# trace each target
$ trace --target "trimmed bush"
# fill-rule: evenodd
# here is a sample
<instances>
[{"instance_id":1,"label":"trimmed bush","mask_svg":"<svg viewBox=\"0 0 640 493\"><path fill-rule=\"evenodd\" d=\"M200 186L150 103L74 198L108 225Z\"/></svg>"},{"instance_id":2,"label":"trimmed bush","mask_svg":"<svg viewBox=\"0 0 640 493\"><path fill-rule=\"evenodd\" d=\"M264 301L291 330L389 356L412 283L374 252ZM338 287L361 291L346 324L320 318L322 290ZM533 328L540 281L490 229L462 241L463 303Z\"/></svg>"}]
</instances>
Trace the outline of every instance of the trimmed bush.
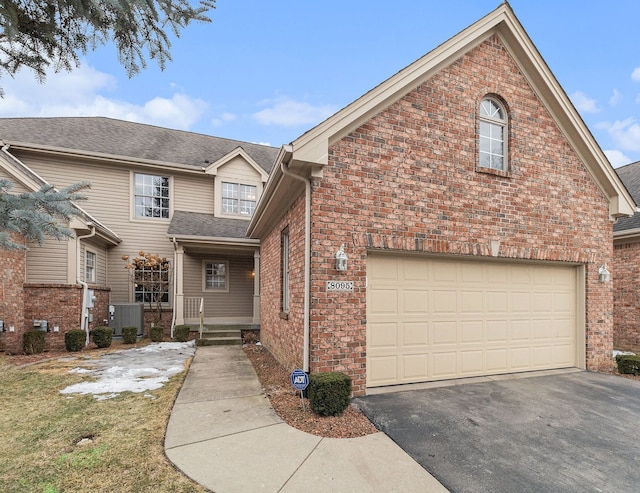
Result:
<instances>
[{"instance_id":1,"label":"trimmed bush","mask_svg":"<svg viewBox=\"0 0 640 493\"><path fill-rule=\"evenodd\" d=\"M75 352L80 351L84 347L86 338L86 332L80 329L73 329L66 332L64 336L65 342L65 347L67 351L71 352Z\"/></svg>"},{"instance_id":2,"label":"trimmed bush","mask_svg":"<svg viewBox=\"0 0 640 493\"><path fill-rule=\"evenodd\" d=\"M640 356L636 355L617 355L616 359L618 370L621 374L627 374L640 375Z\"/></svg>"},{"instance_id":3,"label":"trimmed bush","mask_svg":"<svg viewBox=\"0 0 640 493\"><path fill-rule=\"evenodd\" d=\"M351 396L352 384L350 377L342 372L326 372L324 373L317 373L309 375L309 385L307 390L311 408L316 414L323 416L337 416L343 413L349 405Z\"/></svg>"},{"instance_id":4,"label":"trimmed bush","mask_svg":"<svg viewBox=\"0 0 640 493\"><path fill-rule=\"evenodd\" d=\"M23 349L24 353L28 355L40 353L44 352L45 342L45 332L37 330L28 330L23 333Z\"/></svg>"},{"instance_id":5,"label":"trimmed bush","mask_svg":"<svg viewBox=\"0 0 640 493\"><path fill-rule=\"evenodd\" d=\"M178 342L187 342L189 337L190 327L187 325L176 325L174 328L174 339Z\"/></svg>"},{"instance_id":6,"label":"trimmed bush","mask_svg":"<svg viewBox=\"0 0 640 493\"><path fill-rule=\"evenodd\" d=\"M155 326L150 328L150 338L152 342L162 342L164 334L163 335L164 330L163 327Z\"/></svg>"},{"instance_id":7,"label":"trimmed bush","mask_svg":"<svg viewBox=\"0 0 640 493\"><path fill-rule=\"evenodd\" d=\"M134 326L128 326L122 328L122 336L124 344L134 344L137 342L137 338L138 328Z\"/></svg>"},{"instance_id":8,"label":"trimmed bush","mask_svg":"<svg viewBox=\"0 0 640 493\"><path fill-rule=\"evenodd\" d=\"M100 326L93 329L92 334L93 341L98 348L106 348L110 347L112 343L113 331L111 327L104 326Z\"/></svg>"}]
</instances>

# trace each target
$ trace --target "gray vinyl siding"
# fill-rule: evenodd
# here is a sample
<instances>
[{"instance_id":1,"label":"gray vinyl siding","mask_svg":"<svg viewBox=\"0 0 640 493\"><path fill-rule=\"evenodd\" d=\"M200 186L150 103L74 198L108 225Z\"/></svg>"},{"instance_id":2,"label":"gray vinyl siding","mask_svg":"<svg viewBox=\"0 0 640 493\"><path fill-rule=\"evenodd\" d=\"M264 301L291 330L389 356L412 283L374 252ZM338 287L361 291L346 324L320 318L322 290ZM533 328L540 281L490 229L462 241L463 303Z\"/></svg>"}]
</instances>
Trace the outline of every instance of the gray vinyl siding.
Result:
<instances>
[{"instance_id":1,"label":"gray vinyl siding","mask_svg":"<svg viewBox=\"0 0 640 493\"><path fill-rule=\"evenodd\" d=\"M46 238L44 243L41 247L36 243L29 244L26 259L26 283L43 283L64 284L68 283L68 240L58 240L50 238Z\"/></svg>"},{"instance_id":2,"label":"gray vinyl siding","mask_svg":"<svg viewBox=\"0 0 640 493\"><path fill-rule=\"evenodd\" d=\"M5 179L9 181L13 184L11 191L11 193L22 193L29 192L32 191L23 185L23 184L16 180L14 176L13 176L0 166L0 179Z\"/></svg>"},{"instance_id":3,"label":"gray vinyl siding","mask_svg":"<svg viewBox=\"0 0 640 493\"><path fill-rule=\"evenodd\" d=\"M193 256L185 255L184 262L184 295L191 297L203 297L205 302L205 318L232 317L246 317L251 320L253 313L253 305L254 279L251 274L254 266L254 257L240 257L221 255L215 255ZM229 261L229 287L228 292L218 292L211 290L203 290L203 261Z\"/></svg>"},{"instance_id":4,"label":"gray vinyl siding","mask_svg":"<svg viewBox=\"0 0 640 493\"><path fill-rule=\"evenodd\" d=\"M25 163L49 182L58 187L62 187L76 182L89 181L92 187L84 192L89 199L80 203L82 208L116 233L122 241L119 246L108 249L104 276L112 290L111 297L113 303L124 303L132 301L132 292L128 269L125 269L126 262L122 260L123 254L133 258L141 251L157 254L167 258L173 266L174 247L166 233L169 223L168 219L133 218L132 209L132 186L133 172L166 176L170 177L171 210L177 209L213 213L213 178L204 175L170 174L165 171L145 168L133 168L115 163L111 164L93 163L52 159L28 159L28 156L22 156Z\"/></svg>"}]
</instances>

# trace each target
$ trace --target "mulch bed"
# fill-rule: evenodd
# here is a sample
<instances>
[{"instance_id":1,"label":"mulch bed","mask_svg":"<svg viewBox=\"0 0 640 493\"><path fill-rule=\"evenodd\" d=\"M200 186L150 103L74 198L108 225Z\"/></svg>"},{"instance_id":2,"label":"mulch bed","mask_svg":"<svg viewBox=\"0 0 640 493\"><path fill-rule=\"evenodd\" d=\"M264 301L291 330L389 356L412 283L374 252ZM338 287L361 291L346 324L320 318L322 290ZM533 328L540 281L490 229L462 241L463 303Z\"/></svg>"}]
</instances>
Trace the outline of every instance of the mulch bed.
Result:
<instances>
[{"instance_id":1,"label":"mulch bed","mask_svg":"<svg viewBox=\"0 0 640 493\"><path fill-rule=\"evenodd\" d=\"M349 406L342 415L325 417L317 415L311 410L308 400L305 401L304 411L300 394L291 384L289 374L263 346L252 344L244 346L244 351L253 365L264 391L276 413L290 426L314 435L333 438L350 438L359 437L375 433L378 431L368 419L358 410L354 406Z\"/></svg>"}]
</instances>

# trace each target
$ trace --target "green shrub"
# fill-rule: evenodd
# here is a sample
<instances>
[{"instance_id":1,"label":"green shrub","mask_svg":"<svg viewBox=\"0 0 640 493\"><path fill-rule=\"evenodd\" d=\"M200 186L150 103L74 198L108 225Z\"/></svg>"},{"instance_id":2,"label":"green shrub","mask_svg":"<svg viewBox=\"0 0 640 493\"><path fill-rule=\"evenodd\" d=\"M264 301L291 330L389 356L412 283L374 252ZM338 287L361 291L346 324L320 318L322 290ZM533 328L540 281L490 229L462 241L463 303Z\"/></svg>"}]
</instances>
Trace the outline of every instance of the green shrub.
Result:
<instances>
[{"instance_id":1,"label":"green shrub","mask_svg":"<svg viewBox=\"0 0 640 493\"><path fill-rule=\"evenodd\" d=\"M164 331L163 327L155 326L150 328L150 338L152 342L162 342L163 340Z\"/></svg>"},{"instance_id":2,"label":"green shrub","mask_svg":"<svg viewBox=\"0 0 640 493\"><path fill-rule=\"evenodd\" d=\"M100 326L93 329L92 333L93 341L98 348L106 348L110 347L112 343L113 331L111 327L104 326Z\"/></svg>"},{"instance_id":3,"label":"green shrub","mask_svg":"<svg viewBox=\"0 0 640 493\"><path fill-rule=\"evenodd\" d=\"M45 342L45 332L37 330L28 330L23 333L23 349L24 353L28 355L40 353L44 352Z\"/></svg>"},{"instance_id":4,"label":"green shrub","mask_svg":"<svg viewBox=\"0 0 640 493\"><path fill-rule=\"evenodd\" d=\"M137 342L137 338L138 328L134 326L127 326L122 328L122 336L124 344L134 344Z\"/></svg>"},{"instance_id":5,"label":"green shrub","mask_svg":"<svg viewBox=\"0 0 640 493\"><path fill-rule=\"evenodd\" d=\"M617 355L616 359L618 370L621 374L627 374L640 375L640 356L636 355Z\"/></svg>"},{"instance_id":6,"label":"green shrub","mask_svg":"<svg viewBox=\"0 0 640 493\"><path fill-rule=\"evenodd\" d=\"M190 327L187 325L176 325L174 328L174 339L178 342L188 342Z\"/></svg>"},{"instance_id":7,"label":"green shrub","mask_svg":"<svg viewBox=\"0 0 640 493\"><path fill-rule=\"evenodd\" d=\"M79 351L84 347L86 338L86 332L80 329L73 329L66 332L64 336L65 342L65 347L67 351L71 352L75 352Z\"/></svg>"},{"instance_id":8,"label":"green shrub","mask_svg":"<svg viewBox=\"0 0 640 493\"><path fill-rule=\"evenodd\" d=\"M327 372L321 373L311 374L309 378L308 395L311 407L314 412L322 416L336 416L342 414L347 408L350 402L352 383L349 376L341 372Z\"/></svg>"}]
</instances>

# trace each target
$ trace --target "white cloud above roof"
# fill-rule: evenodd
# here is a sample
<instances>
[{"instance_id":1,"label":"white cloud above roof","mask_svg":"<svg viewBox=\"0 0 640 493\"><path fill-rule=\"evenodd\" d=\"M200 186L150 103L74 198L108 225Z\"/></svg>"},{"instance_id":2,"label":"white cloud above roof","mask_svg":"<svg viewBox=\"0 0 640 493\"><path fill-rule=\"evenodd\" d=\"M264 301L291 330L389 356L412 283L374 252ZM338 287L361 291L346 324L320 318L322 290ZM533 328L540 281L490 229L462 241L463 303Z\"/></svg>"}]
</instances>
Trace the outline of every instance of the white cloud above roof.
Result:
<instances>
[{"instance_id":1,"label":"white cloud above roof","mask_svg":"<svg viewBox=\"0 0 640 493\"><path fill-rule=\"evenodd\" d=\"M603 152L607 157L611 165L615 168L624 165L629 164L632 160L621 151L619 150L604 150Z\"/></svg>"},{"instance_id":2,"label":"white cloud above roof","mask_svg":"<svg viewBox=\"0 0 640 493\"><path fill-rule=\"evenodd\" d=\"M315 106L307 102L301 101L297 101L287 97L281 97L263 102L262 103L269 106L257 112L252 115L254 120L263 125L273 125L289 127L304 126L312 126L317 124L329 117L339 109L336 105L319 105Z\"/></svg>"},{"instance_id":3,"label":"white cloud above roof","mask_svg":"<svg viewBox=\"0 0 640 493\"><path fill-rule=\"evenodd\" d=\"M638 67L634 69L631 75L631 79L636 82L640 82L640 67Z\"/></svg>"},{"instance_id":4,"label":"white cloud above roof","mask_svg":"<svg viewBox=\"0 0 640 493\"><path fill-rule=\"evenodd\" d=\"M569 96L571 100L579 112L584 113L596 113L600 111L597 105L597 101L584 93L580 91L576 91Z\"/></svg>"},{"instance_id":5,"label":"white cloud above roof","mask_svg":"<svg viewBox=\"0 0 640 493\"><path fill-rule=\"evenodd\" d=\"M601 128L605 128L611 137L616 146L625 151L629 151L640 152L640 124L633 118L631 117L624 120L618 120L613 123L604 122L598 125Z\"/></svg>"},{"instance_id":6,"label":"white cloud above roof","mask_svg":"<svg viewBox=\"0 0 640 493\"><path fill-rule=\"evenodd\" d=\"M178 91L170 97L153 97L140 105L120 100L110 96L118 87L115 77L97 70L85 64L71 72L49 73L44 84L40 84L29 71L21 71L13 78L3 78L0 83L6 93L0 108L0 117L25 116L43 117L48 116L103 116L137 122L188 130L199 120L208 107L206 102Z\"/></svg>"}]
</instances>

